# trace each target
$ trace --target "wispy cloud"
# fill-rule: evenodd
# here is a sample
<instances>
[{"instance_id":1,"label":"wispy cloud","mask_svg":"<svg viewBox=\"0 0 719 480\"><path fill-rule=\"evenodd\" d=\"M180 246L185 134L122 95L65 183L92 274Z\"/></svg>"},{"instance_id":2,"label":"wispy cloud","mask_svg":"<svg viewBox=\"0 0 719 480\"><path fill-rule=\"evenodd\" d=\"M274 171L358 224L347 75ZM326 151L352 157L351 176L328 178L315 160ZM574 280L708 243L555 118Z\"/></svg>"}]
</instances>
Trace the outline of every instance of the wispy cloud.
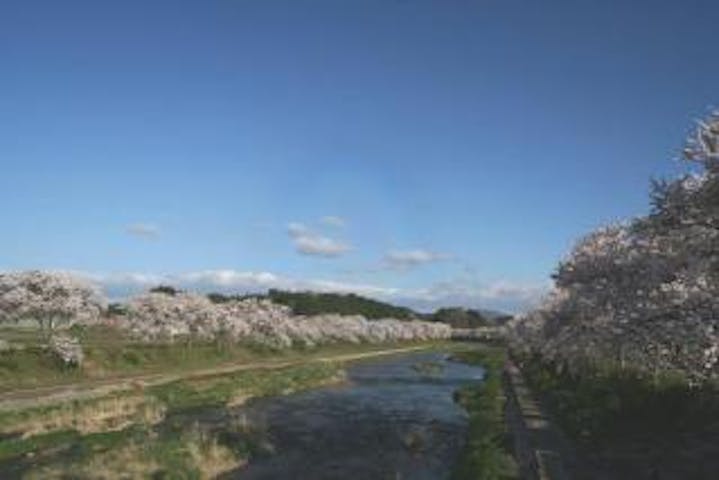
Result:
<instances>
[{"instance_id":1,"label":"wispy cloud","mask_svg":"<svg viewBox=\"0 0 719 480\"><path fill-rule=\"evenodd\" d=\"M444 306L462 306L476 308L495 309L514 313L527 310L538 304L542 298L551 289L551 282L547 281L533 283L529 282L515 282L503 280L475 283L469 282L465 279L459 278L451 281L438 282L427 287L402 292L403 301L421 309L432 309Z\"/></svg>"},{"instance_id":2,"label":"wispy cloud","mask_svg":"<svg viewBox=\"0 0 719 480\"><path fill-rule=\"evenodd\" d=\"M81 272L71 272L75 275L81 276L102 286L111 298L119 299L139 293L159 284L165 284L188 290L202 292L245 293L264 292L271 288L296 291L306 290L324 292L353 293L378 298L388 298L398 293L400 289L368 284L354 283L323 279L310 279L294 278L267 272L241 271L230 269L221 269L217 270L206 270L173 274L126 273L101 274Z\"/></svg>"},{"instance_id":3,"label":"wispy cloud","mask_svg":"<svg viewBox=\"0 0 719 480\"><path fill-rule=\"evenodd\" d=\"M136 223L125 226L125 231L126 233L139 238L149 239L153 239L158 238L161 232L159 227L153 224L143 223Z\"/></svg>"},{"instance_id":4,"label":"wispy cloud","mask_svg":"<svg viewBox=\"0 0 719 480\"><path fill-rule=\"evenodd\" d=\"M551 288L551 282L514 282L506 280L474 283L465 278L461 278L435 283L423 288L401 288L375 284L312 278L296 278L264 271L255 272L230 269L218 269L171 274L137 273L122 273L100 274L74 271L68 272L85 278L103 287L110 298L119 300L146 290L160 284L168 284L179 288L197 292L252 293L266 292L270 288L297 291L308 290L322 292L355 293L424 311L430 311L443 306L460 306L504 311L513 313L525 311L535 306Z\"/></svg>"},{"instance_id":5,"label":"wispy cloud","mask_svg":"<svg viewBox=\"0 0 719 480\"><path fill-rule=\"evenodd\" d=\"M341 228L345 227L347 225L347 221L343 218L338 216L329 215L321 218L320 220L323 224L334 227Z\"/></svg>"},{"instance_id":6,"label":"wispy cloud","mask_svg":"<svg viewBox=\"0 0 719 480\"><path fill-rule=\"evenodd\" d=\"M432 263L449 260L453 257L448 254L430 251L422 249L415 249L411 250L396 250L388 252L384 257L382 263L386 268L395 269L408 269Z\"/></svg>"},{"instance_id":7,"label":"wispy cloud","mask_svg":"<svg viewBox=\"0 0 719 480\"><path fill-rule=\"evenodd\" d=\"M252 290L260 288L274 288L279 286L282 282L281 277L268 272L237 271L230 269L224 269L222 270L206 270L202 271L185 273L169 277L169 280L176 281L179 285L199 287L201 290L204 287L226 289L247 289Z\"/></svg>"},{"instance_id":8,"label":"wispy cloud","mask_svg":"<svg viewBox=\"0 0 719 480\"><path fill-rule=\"evenodd\" d=\"M302 223L293 222L287 225L287 231L295 246L297 252L304 255L308 255L326 257L337 257L342 255L349 251L352 247L348 244L339 240L326 236L320 234Z\"/></svg>"}]
</instances>

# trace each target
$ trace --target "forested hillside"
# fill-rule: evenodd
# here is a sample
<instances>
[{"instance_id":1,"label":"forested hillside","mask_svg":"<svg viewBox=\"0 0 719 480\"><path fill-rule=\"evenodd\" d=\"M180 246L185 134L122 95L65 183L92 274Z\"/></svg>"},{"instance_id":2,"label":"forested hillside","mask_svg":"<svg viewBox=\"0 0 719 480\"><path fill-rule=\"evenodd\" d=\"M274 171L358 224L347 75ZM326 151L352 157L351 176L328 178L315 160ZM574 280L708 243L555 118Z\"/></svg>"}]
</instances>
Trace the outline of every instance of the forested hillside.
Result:
<instances>
[{"instance_id":1,"label":"forested hillside","mask_svg":"<svg viewBox=\"0 0 719 480\"><path fill-rule=\"evenodd\" d=\"M430 316L430 320L446 323L455 328L473 328L489 326L494 324L480 312L476 310L457 307L449 307L439 309Z\"/></svg>"},{"instance_id":2,"label":"forested hillside","mask_svg":"<svg viewBox=\"0 0 719 480\"><path fill-rule=\"evenodd\" d=\"M335 313L345 315L362 315L369 319L388 318L409 319L415 317L414 312L410 309L393 305L364 297L351 293L347 294L307 292L293 292L271 289L268 293L269 299L275 303L289 306L296 315L314 315L328 313Z\"/></svg>"}]
</instances>

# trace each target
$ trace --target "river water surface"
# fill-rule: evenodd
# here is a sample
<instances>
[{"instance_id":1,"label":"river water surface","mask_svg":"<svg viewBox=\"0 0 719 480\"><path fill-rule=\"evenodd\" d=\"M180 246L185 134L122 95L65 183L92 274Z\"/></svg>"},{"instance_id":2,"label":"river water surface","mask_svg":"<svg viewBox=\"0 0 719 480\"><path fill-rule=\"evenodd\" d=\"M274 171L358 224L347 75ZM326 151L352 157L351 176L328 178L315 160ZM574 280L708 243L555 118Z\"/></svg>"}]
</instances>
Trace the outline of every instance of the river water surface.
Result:
<instances>
[{"instance_id":1,"label":"river water surface","mask_svg":"<svg viewBox=\"0 0 719 480\"><path fill-rule=\"evenodd\" d=\"M423 480L447 478L463 445L467 427L466 413L453 401L453 391L471 382L482 381L482 368L448 360L448 355L440 353L415 353L352 364L348 368L348 383L287 396L262 399L250 402L241 412L249 422L262 426L268 443L264 452L256 456L243 469L228 473L222 478L253 479L412 479Z\"/></svg>"},{"instance_id":2,"label":"river water surface","mask_svg":"<svg viewBox=\"0 0 719 480\"><path fill-rule=\"evenodd\" d=\"M466 413L453 401L453 393L463 385L481 381L484 373L481 368L450 360L448 353L424 352L382 357L349 364L346 368L347 381L340 384L277 397L258 398L238 407L201 407L173 413L147 433L142 430L124 444L105 446L75 442L55 448L42 448L33 454L18 457L0 465L0 478L100 478L141 478L154 469L137 470L144 465L141 461L132 473L126 470L143 458L142 451L179 451L180 458L168 457L173 461L182 461L182 456L193 455L189 448L176 449L188 436L215 441L236 451L249 452L248 462L223 463L216 457L209 457L205 466L221 473L219 478L229 479L356 480L431 480L448 478L464 444L468 423ZM83 474L72 473L72 466L77 458L85 460ZM126 475L118 477L104 475L104 470L118 470ZM169 474L151 478L184 478Z\"/></svg>"}]
</instances>

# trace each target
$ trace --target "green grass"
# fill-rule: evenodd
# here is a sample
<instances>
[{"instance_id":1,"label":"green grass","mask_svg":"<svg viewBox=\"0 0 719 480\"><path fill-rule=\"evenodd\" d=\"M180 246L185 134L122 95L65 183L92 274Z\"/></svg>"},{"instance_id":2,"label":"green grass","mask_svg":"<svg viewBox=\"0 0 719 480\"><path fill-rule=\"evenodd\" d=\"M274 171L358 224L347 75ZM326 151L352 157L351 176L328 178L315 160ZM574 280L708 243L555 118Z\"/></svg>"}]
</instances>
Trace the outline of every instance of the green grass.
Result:
<instances>
[{"instance_id":1,"label":"green grass","mask_svg":"<svg viewBox=\"0 0 719 480\"><path fill-rule=\"evenodd\" d=\"M42 468L35 470L39 479L59 472L72 478L83 477L94 463L100 462L122 471L124 462L132 461L135 472L151 471L163 478L207 478L207 472L220 465L230 466L241 463L258 450L254 434L231 425L220 432L205 432L194 429L183 423L177 425L153 426L139 422L117 431L101 431L83 435L76 430L66 429L27 437L15 436L0 440L0 467L26 462L29 455L40 455L53 450L55 456L41 464ZM237 397L241 402L250 397L284 394L322 385L337 380L342 370L339 364L323 362L314 363L272 370L251 370L198 380L182 380L136 392L121 393L117 397L142 395L148 403L158 404L168 418L185 410L197 408L224 408ZM11 429L11 425L35 420L40 424L59 414L78 417L92 412L96 404L107 398L73 402L69 405L60 405L0 414L0 426Z\"/></svg>"},{"instance_id":2,"label":"green grass","mask_svg":"<svg viewBox=\"0 0 719 480\"><path fill-rule=\"evenodd\" d=\"M0 390L78 383L127 378L137 374L183 374L219 366L261 363L268 365L285 361L299 361L297 365L278 368L245 370L222 374L197 376L154 386L133 388L98 398L71 401L61 404L0 412L0 466L32 464L37 478L74 478L86 476L99 462L122 469L131 461L136 476L145 476L145 471L152 471L159 478L206 478L216 465L231 466L257 451L256 441L248 434L229 430L216 435L182 429L173 435L167 433L162 420L184 410L240 404L250 397L284 394L340 380L343 366L339 363L314 361L320 358L373 352L394 348L416 346L429 349L466 350L466 345L443 342L430 342L391 344L333 344L310 349L291 349L279 351L208 342L140 344L107 327L76 329L86 353L86 362L81 369L68 369L59 364L41 345L46 339L39 331L28 329L0 329L0 336L25 348L0 354ZM116 409L120 422L111 416ZM203 458L215 459L208 463Z\"/></svg>"},{"instance_id":3,"label":"green grass","mask_svg":"<svg viewBox=\"0 0 719 480\"><path fill-rule=\"evenodd\" d=\"M197 381L183 380L155 387L148 389L147 394L159 399L170 411L203 406L215 406L224 405L236 398L278 395L297 391L319 385L337 378L341 374L342 370L338 364L324 363L312 363L312 364L269 370L256 370L219 376L210 379Z\"/></svg>"},{"instance_id":4,"label":"green grass","mask_svg":"<svg viewBox=\"0 0 719 480\"><path fill-rule=\"evenodd\" d=\"M0 390L4 391L16 388L33 386L42 383L49 384L74 382L82 379L82 373L73 368L66 368L53 356L38 346L32 346L21 350L0 352Z\"/></svg>"},{"instance_id":5,"label":"green grass","mask_svg":"<svg viewBox=\"0 0 719 480\"><path fill-rule=\"evenodd\" d=\"M26 438L22 438L0 441L0 461L26 454L29 452L36 451L53 446L65 444L77 440L82 437L78 432L66 430L66 431L53 432L48 434Z\"/></svg>"},{"instance_id":6,"label":"green grass","mask_svg":"<svg viewBox=\"0 0 719 480\"><path fill-rule=\"evenodd\" d=\"M311 351L290 351L273 354L275 358L307 360L297 365L279 368L243 370L231 373L185 379L150 387L127 390L98 398L79 400L46 406L0 412L0 432L17 434L0 440L0 461L16 458L30 452L37 452L51 447L64 448L72 444L77 448L79 436L91 443L96 439L102 439L105 433L113 435L118 432L102 431L106 424L113 428L112 408L116 408L123 421L122 425L131 424L129 432L136 426L151 427L142 423L148 419L153 421L183 410L204 407L223 407L229 404L240 404L251 397L285 394L341 380L343 371L341 363L313 361L319 357L368 352L387 349L389 345L333 345ZM100 413L107 416L108 410L110 414L108 419L99 419L96 425L90 422L88 427L88 419ZM74 428L82 424L93 433L83 436ZM437 348L448 345L427 343L422 346ZM29 438L16 436L24 432L33 432ZM267 354L261 353L250 359L256 361ZM453 349L467 348L460 345L451 345ZM116 400L119 407L113 407Z\"/></svg>"},{"instance_id":7,"label":"green grass","mask_svg":"<svg viewBox=\"0 0 719 480\"><path fill-rule=\"evenodd\" d=\"M453 355L455 360L475 365L482 365L485 369L485 377L482 383L465 387L456 392L456 400L469 413L469 430L466 444L452 475L453 480L497 480L518 478L518 469L512 457L510 444L503 416L504 398L502 389L501 372L507 354L503 348L486 347L477 350L458 352Z\"/></svg>"},{"instance_id":8,"label":"green grass","mask_svg":"<svg viewBox=\"0 0 719 480\"><path fill-rule=\"evenodd\" d=\"M124 345L126 351L146 353L138 364L146 366L141 373L189 373L201 366L211 367L230 363L231 367L257 363L272 367L190 377L146 387L139 385L104 396L37 407L0 411L0 435L19 431L34 434L69 427L82 427L85 431L104 428L88 422L88 418L98 418L111 425L115 411L122 422L156 418L159 408L167 410L241 402L246 397L286 393L336 379L341 370L338 364L315 361L321 358L335 358L341 355L363 354L400 346L395 344L373 345L330 345L310 350L289 350L278 352L256 351L239 346L231 353L214 351L219 347L209 344L193 346L177 345L138 346L135 351ZM94 379L81 370L67 371L55 363L38 367L44 373L39 375L33 362L23 363L26 355L35 360L35 352L24 350L13 352L13 360L22 364L28 376L35 375L33 384L54 385L54 380L82 382ZM423 348L446 348L461 349L462 345L441 343L414 344ZM272 365L288 361L296 361L298 365L281 368ZM173 365L165 364L170 360L175 360ZM201 356L201 361L191 355ZM193 355L184 349L192 349ZM188 357L196 361L187 361Z\"/></svg>"},{"instance_id":9,"label":"green grass","mask_svg":"<svg viewBox=\"0 0 719 480\"><path fill-rule=\"evenodd\" d=\"M133 478L200 479L214 477L214 474L240 467L257 449L258 439L250 432L239 431L235 425L224 426L220 431L204 431L194 424L183 423L166 430L144 428L137 426L115 432L106 432L80 436L77 432L59 432L31 438L11 445L0 445L0 458L17 458L12 468L17 472L22 472L22 477L31 479L60 478L94 478L100 471L109 478ZM51 449L53 453L43 453L42 449ZM237 440L238 435L243 437L242 441ZM32 452L40 452L29 457Z\"/></svg>"},{"instance_id":10,"label":"green grass","mask_svg":"<svg viewBox=\"0 0 719 480\"><path fill-rule=\"evenodd\" d=\"M675 438L683 432L698 432L719 427L719 388L715 385L690 386L682 377L670 374L651 376L638 372L614 367L584 369L581 374L574 375L554 364L543 362L538 358L520 358L523 373L530 386L542 396L565 431L578 440L596 446L608 445L633 437Z\"/></svg>"},{"instance_id":11,"label":"green grass","mask_svg":"<svg viewBox=\"0 0 719 480\"><path fill-rule=\"evenodd\" d=\"M72 333L79 338L86 356L82 369L63 367L52 354L43 347L47 339L45 335L37 329L0 327L0 338L24 348L0 352L0 391L73 383L81 383L101 379L109 379L129 376L165 373L183 373L193 370L207 369L226 364L238 364L269 360L311 359L317 356L371 351L415 345L441 345L447 342L395 343L368 345L336 344L310 348L295 348L284 350L275 350L239 343L192 341L140 343L129 337L120 330L105 326L72 328Z\"/></svg>"}]
</instances>

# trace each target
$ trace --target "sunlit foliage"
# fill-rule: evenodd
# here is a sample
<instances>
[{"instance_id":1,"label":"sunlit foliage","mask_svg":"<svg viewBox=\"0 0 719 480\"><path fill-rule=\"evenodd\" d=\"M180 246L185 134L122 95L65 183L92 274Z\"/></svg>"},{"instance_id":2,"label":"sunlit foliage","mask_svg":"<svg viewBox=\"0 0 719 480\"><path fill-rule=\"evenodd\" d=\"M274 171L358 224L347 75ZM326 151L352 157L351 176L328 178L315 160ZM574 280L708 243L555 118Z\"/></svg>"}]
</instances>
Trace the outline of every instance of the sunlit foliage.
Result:
<instances>
[{"instance_id":1,"label":"sunlit foliage","mask_svg":"<svg viewBox=\"0 0 719 480\"><path fill-rule=\"evenodd\" d=\"M584 364L613 363L622 368L633 368L653 373L677 370L692 380L700 381L717 376L719 356L719 160L717 149L719 134L719 117L715 114L700 123L688 140L685 157L700 168L673 181L654 182L652 192L652 211L646 216L600 229L584 237L559 266L555 275L555 288L541 308L512 323L516 347L537 352L545 358L571 369L578 369Z\"/></svg>"}]
</instances>

